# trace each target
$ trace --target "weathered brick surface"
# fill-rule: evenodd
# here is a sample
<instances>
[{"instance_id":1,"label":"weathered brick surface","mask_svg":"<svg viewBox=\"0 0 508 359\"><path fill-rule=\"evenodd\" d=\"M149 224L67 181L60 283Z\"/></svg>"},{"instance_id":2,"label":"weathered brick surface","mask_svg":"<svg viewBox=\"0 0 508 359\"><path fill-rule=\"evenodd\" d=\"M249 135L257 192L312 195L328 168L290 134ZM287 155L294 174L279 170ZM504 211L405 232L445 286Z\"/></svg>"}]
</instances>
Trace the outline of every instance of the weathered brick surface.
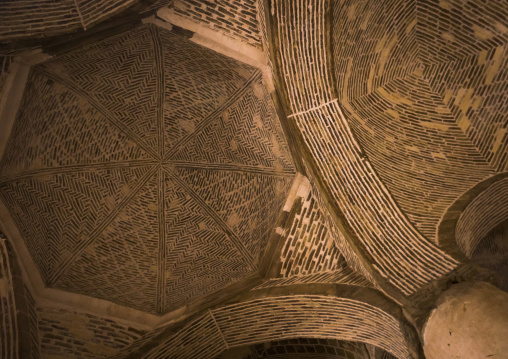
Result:
<instances>
[{"instance_id":1,"label":"weathered brick surface","mask_svg":"<svg viewBox=\"0 0 508 359\"><path fill-rule=\"evenodd\" d=\"M508 170L508 134L507 124L508 102L506 98L506 92L508 88L508 46L506 42L502 45L478 52L434 66L427 66L424 72L424 77L433 91L441 97L441 101L450 111L460 129L494 170L501 172Z\"/></svg>"},{"instance_id":2,"label":"weathered brick surface","mask_svg":"<svg viewBox=\"0 0 508 359\"><path fill-rule=\"evenodd\" d=\"M329 272L339 268L343 259L335 245L324 216L316 198L312 191L309 191L308 197L304 199L300 212L296 214L289 227L285 232L286 241L281 253L281 259L282 265L280 275L285 278L310 274L318 272Z\"/></svg>"},{"instance_id":3,"label":"weathered brick surface","mask_svg":"<svg viewBox=\"0 0 508 359\"><path fill-rule=\"evenodd\" d=\"M455 0L416 0L418 22L416 26L418 42L418 48L421 60L427 64L432 63L436 64L467 57L472 54L490 50L507 43L508 37L508 7L505 0L475 0L471 1Z\"/></svg>"},{"instance_id":4,"label":"weathered brick surface","mask_svg":"<svg viewBox=\"0 0 508 359\"><path fill-rule=\"evenodd\" d=\"M257 16L256 0L235 0L231 1L223 0L176 0L174 3L174 9L176 14L185 18L191 20L223 34L244 42L254 47L258 48L262 48Z\"/></svg>"},{"instance_id":5,"label":"weathered brick surface","mask_svg":"<svg viewBox=\"0 0 508 359\"><path fill-rule=\"evenodd\" d=\"M85 313L63 309L47 307L37 307L38 325L40 335L42 358L105 358L116 353L143 335L146 331L116 321Z\"/></svg>"}]
</instances>

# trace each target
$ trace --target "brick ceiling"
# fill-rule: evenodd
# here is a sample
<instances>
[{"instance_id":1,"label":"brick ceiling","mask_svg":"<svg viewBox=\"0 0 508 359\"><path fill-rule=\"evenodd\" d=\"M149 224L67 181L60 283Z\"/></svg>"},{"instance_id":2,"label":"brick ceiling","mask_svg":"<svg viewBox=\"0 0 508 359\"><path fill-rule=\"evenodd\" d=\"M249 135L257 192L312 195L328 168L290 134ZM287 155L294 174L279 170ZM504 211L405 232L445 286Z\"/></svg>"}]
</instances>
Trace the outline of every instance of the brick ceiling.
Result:
<instances>
[{"instance_id":1,"label":"brick ceiling","mask_svg":"<svg viewBox=\"0 0 508 359\"><path fill-rule=\"evenodd\" d=\"M259 258L285 202L295 171L282 130L269 96L262 84L259 71L194 44L168 31L147 25L55 58L32 69L21 106L1 165L0 192L47 286L102 299L154 314L165 314L256 273Z\"/></svg>"}]
</instances>

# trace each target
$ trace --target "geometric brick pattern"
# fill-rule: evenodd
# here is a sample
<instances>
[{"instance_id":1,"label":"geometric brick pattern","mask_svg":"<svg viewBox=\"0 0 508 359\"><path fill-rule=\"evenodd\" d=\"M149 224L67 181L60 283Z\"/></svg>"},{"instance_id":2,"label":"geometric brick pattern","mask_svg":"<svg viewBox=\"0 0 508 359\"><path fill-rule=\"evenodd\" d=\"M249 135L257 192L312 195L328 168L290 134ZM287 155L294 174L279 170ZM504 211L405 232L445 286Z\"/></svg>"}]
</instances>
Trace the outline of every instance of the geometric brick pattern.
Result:
<instances>
[{"instance_id":1,"label":"geometric brick pattern","mask_svg":"<svg viewBox=\"0 0 508 359\"><path fill-rule=\"evenodd\" d=\"M483 2L467 1L398 0L386 2L352 0L334 5L333 46L334 70L337 81L338 97L348 120L373 166L401 208L418 230L430 240L436 241L436 229L439 219L449 205L467 189L488 176L508 169L507 103L505 97L507 87L508 5L502 1Z\"/></svg>"},{"instance_id":2,"label":"geometric brick pattern","mask_svg":"<svg viewBox=\"0 0 508 359\"><path fill-rule=\"evenodd\" d=\"M334 60L334 68L339 96L342 100L355 99L367 95L377 88L397 78L403 77L419 66L416 42L416 5L417 1L395 0L383 2L375 2L363 0L349 0L342 2L333 2L333 19L334 23L332 40Z\"/></svg>"},{"instance_id":3,"label":"geometric brick pattern","mask_svg":"<svg viewBox=\"0 0 508 359\"><path fill-rule=\"evenodd\" d=\"M456 123L452 114L442 103L440 96L432 91L427 82L417 74L413 73L402 78L394 80L370 94L351 102L351 109L363 122L354 126L375 168L392 193L397 202L415 225L428 238L432 240L436 237L436 227L440 217L454 200L471 186L494 173L486 161ZM373 142L384 144L374 148Z\"/></svg>"},{"instance_id":4,"label":"geometric brick pattern","mask_svg":"<svg viewBox=\"0 0 508 359\"><path fill-rule=\"evenodd\" d=\"M319 172L321 182L326 190L327 200L334 204L335 217L348 227L347 239L357 245L357 250L371 275L389 290L400 295L413 293L427 283L440 277L454 268L457 262L427 241L407 218L362 149L360 136L353 131L349 114L342 111L347 109L340 99L342 89L336 85L333 73L335 68L328 58L329 39L327 17L328 1L319 1L310 6L307 0L297 0L288 5L278 2L272 3L273 27L273 38L280 50L274 53L280 67L281 79L286 90L287 104L291 113L288 117L298 128L314 166L314 171ZM356 8L349 2L336 2L334 6L332 42L341 39L349 44L344 54L354 59L350 67L364 59L360 56L357 60L353 53L359 47L351 44L363 35L362 27L367 28L372 22L366 19L345 25L348 18L354 18ZM385 77L377 75L372 81L380 84L396 76L400 69L382 62L390 55L380 50L373 58L377 63L370 68L385 68L390 70L390 75ZM347 70L349 63L334 57L334 65ZM344 34L342 29L350 29L354 26L359 32L353 36ZM333 43L332 55L344 48ZM367 80L353 82L359 86L366 86ZM391 44L392 40L385 37L383 43ZM375 51L375 43L367 44ZM345 93L355 93L353 87ZM363 10L358 12L358 16L366 14ZM406 41L413 41L408 34ZM366 72L358 71L357 77ZM394 21L404 16L399 14ZM309 54L305 59L300 54ZM343 256L350 256L342 250Z\"/></svg>"},{"instance_id":5,"label":"geometric brick pattern","mask_svg":"<svg viewBox=\"0 0 508 359\"><path fill-rule=\"evenodd\" d=\"M508 41L508 7L505 1L501 0L483 1L472 1L450 0L445 1L425 0L415 1L417 10L417 25L416 23L419 57L423 63L436 64L458 59L463 59L473 54L496 48Z\"/></svg>"},{"instance_id":6,"label":"geometric brick pattern","mask_svg":"<svg viewBox=\"0 0 508 359\"><path fill-rule=\"evenodd\" d=\"M224 171L203 170L179 168L177 173L205 202L222 220L230 226L233 231L243 238L243 242L249 252L259 254L273 229L273 224L277 217L285 199L277 195L281 192L286 194L291 185L291 178L270 176L258 174L237 172L231 174ZM251 208L263 208L264 212L253 212Z\"/></svg>"},{"instance_id":7,"label":"geometric brick pattern","mask_svg":"<svg viewBox=\"0 0 508 359\"><path fill-rule=\"evenodd\" d=\"M47 286L107 300L154 314L164 314L221 289L252 274L281 210L295 174L291 156L269 94L264 88L257 70L197 45L171 32L149 24L62 55L32 69L24 97L1 163L0 192Z\"/></svg>"},{"instance_id":8,"label":"geometric brick pattern","mask_svg":"<svg viewBox=\"0 0 508 359\"><path fill-rule=\"evenodd\" d=\"M508 67L508 44L506 40L503 45L477 52L462 58L432 66L427 66L424 72L424 77L433 91L441 97L443 104L447 106L457 124L470 141L477 149L483 158L489 163L493 170L500 172L508 171L508 141L506 112L508 114L508 103L506 99L506 89L508 85L508 77L505 72Z\"/></svg>"},{"instance_id":9,"label":"geometric brick pattern","mask_svg":"<svg viewBox=\"0 0 508 359\"><path fill-rule=\"evenodd\" d=\"M280 171L290 171L293 165L289 160L290 156L288 147L284 145L280 123L273 120L277 118L270 100L270 96L259 79L240 96L237 101L225 111L223 115L188 141L174 155L175 160L185 162L191 161L220 163L225 165L258 166L274 168Z\"/></svg>"}]
</instances>

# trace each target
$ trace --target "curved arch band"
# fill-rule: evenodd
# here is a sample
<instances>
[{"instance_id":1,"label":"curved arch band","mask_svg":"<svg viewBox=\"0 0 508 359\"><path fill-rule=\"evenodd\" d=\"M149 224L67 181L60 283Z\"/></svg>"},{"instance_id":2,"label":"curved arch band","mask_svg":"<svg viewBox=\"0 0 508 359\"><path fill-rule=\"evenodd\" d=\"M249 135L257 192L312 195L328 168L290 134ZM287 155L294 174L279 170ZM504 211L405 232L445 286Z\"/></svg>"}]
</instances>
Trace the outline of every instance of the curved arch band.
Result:
<instances>
[{"instance_id":1,"label":"curved arch band","mask_svg":"<svg viewBox=\"0 0 508 359\"><path fill-rule=\"evenodd\" d=\"M376 173L359 144L342 111L333 87L330 42L327 37L330 32L329 16L332 3L327 0L312 1L302 0L290 2L275 0L271 3L272 16L266 16L266 32L271 40L269 44L271 59L281 76L276 82L284 94L285 107L290 123L298 134L304 153L311 165L310 171L320 186L332 215L339 224L347 241L337 244L343 253L349 254L348 263L362 262L363 268L354 269L368 272L382 289L394 297L402 298L417 292L419 288L453 270L458 262L431 243L410 223ZM271 8L265 4L265 10Z\"/></svg>"}]
</instances>

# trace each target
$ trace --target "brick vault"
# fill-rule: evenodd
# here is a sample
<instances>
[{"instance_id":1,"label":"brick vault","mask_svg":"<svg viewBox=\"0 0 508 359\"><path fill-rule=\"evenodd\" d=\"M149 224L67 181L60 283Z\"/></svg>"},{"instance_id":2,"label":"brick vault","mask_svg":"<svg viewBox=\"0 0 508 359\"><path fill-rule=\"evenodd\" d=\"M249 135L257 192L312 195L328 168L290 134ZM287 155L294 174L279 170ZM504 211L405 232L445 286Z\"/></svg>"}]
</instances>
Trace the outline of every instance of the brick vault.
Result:
<instances>
[{"instance_id":1,"label":"brick vault","mask_svg":"<svg viewBox=\"0 0 508 359\"><path fill-rule=\"evenodd\" d=\"M0 353L1 358L242 358L359 359L474 358L507 354L508 317L504 311L508 284L508 164L507 75L508 7L506 1L456 0L291 0L106 0L0 2Z\"/></svg>"}]
</instances>

